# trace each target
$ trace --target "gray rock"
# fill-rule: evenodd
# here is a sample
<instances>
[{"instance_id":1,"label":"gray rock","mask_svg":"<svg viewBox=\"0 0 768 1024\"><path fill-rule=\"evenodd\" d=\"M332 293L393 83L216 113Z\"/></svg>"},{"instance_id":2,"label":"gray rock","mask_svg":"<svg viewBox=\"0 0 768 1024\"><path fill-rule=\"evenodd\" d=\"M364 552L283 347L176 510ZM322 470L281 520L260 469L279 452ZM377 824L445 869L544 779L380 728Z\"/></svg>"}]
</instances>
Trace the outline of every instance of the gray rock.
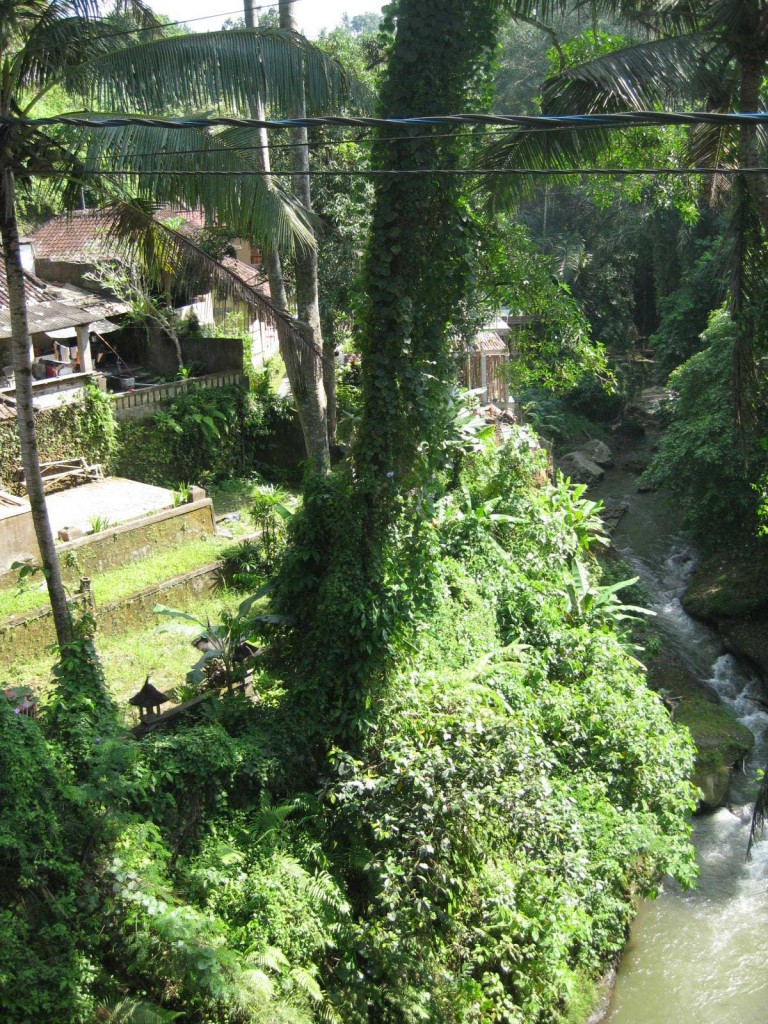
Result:
<instances>
[{"instance_id":1,"label":"gray rock","mask_svg":"<svg viewBox=\"0 0 768 1024\"><path fill-rule=\"evenodd\" d=\"M602 441L598 439L594 439L584 444L580 445L578 451L584 454L597 464L604 467L608 467L613 465L613 456L609 447Z\"/></svg>"},{"instance_id":2,"label":"gray rock","mask_svg":"<svg viewBox=\"0 0 768 1024\"><path fill-rule=\"evenodd\" d=\"M610 535L629 508L627 502L610 502L605 504L603 509L600 515L606 530Z\"/></svg>"},{"instance_id":3,"label":"gray rock","mask_svg":"<svg viewBox=\"0 0 768 1024\"><path fill-rule=\"evenodd\" d=\"M587 455L578 451L568 453L558 460L562 473L576 482L581 482L589 485L599 482L604 476L604 469Z\"/></svg>"}]
</instances>

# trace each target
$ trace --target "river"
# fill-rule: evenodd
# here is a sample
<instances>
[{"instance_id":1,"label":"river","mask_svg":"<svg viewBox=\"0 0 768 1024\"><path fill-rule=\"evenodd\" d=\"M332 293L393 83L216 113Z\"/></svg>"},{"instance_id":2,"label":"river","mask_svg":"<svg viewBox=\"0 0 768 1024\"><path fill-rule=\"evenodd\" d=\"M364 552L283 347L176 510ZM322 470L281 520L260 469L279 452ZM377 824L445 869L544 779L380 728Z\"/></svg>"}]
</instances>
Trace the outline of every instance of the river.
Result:
<instances>
[{"instance_id":1,"label":"river","mask_svg":"<svg viewBox=\"0 0 768 1024\"><path fill-rule=\"evenodd\" d=\"M669 879L664 881L659 898L642 903L619 967L616 985L604 1024L767 1024L768 1008L768 840L754 847L751 862L745 862L755 771L768 760L768 716L752 698L764 695L760 682L722 650L718 636L686 614L679 601L696 563L696 554L680 529L674 512L659 494L638 494L634 475L612 468L596 492L605 502L620 501L629 507L614 532L614 545L643 579L650 593L665 646L715 689L756 737L755 749L744 770L733 779L730 807L696 819L694 834L700 870L697 888L686 892Z\"/></svg>"}]
</instances>

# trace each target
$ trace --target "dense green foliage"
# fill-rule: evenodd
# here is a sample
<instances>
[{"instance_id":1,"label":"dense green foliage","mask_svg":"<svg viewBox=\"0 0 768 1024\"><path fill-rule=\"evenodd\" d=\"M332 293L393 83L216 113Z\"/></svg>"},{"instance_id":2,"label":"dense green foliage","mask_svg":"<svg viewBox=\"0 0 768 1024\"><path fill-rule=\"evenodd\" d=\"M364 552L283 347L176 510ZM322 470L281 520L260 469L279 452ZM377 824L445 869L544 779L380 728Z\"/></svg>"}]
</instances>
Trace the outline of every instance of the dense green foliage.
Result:
<instances>
[{"instance_id":1,"label":"dense green foliage","mask_svg":"<svg viewBox=\"0 0 768 1024\"><path fill-rule=\"evenodd\" d=\"M690 745L649 690L621 632L621 609L601 583L590 552L601 531L594 504L564 483L549 484L535 439L523 429L501 450L488 440L463 447L455 485L433 504L425 536L409 557L428 560L429 587L412 596L410 623L388 640L387 675L359 712L372 724L353 752L322 744L317 724L329 720L320 694L309 685L299 694L266 670L255 680L256 703L237 696L204 702L198 715L136 743L120 734L87 633L63 654L42 728L1 705L2 754L19 792L0 806L3 950L1 1004L8 1024L45 1018L53 1024L86 1024L98 1004L112 1007L125 998L180 1012L189 1024L332 1020L349 1022L492 1021L537 1024L568 1019L569 1008L588 999L592 981L621 946L634 903L668 869L687 882L692 870L686 814L692 802ZM357 614L338 596L323 642L339 643L338 617ZM37 1003L18 992L39 971ZM319 670L338 653L313 647ZM17 766L26 765L38 784L25 787ZM272 644L285 643L285 626L272 626ZM42 945L29 942L42 920Z\"/></svg>"},{"instance_id":2,"label":"dense green foliage","mask_svg":"<svg viewBox=\"0 0 768 1024\"><path fill-rule=\"evenodd\" d=\"M235 386L213 389L191 389L177 398L167 407L145 420L119 423L116 434L116 453L111 466L116 474L158 485L171 486L192 482L196 483L246 475L269 461L269 445L279 421L290 416L290 411L270 394L268 384L265 378L254 393Z\"/></svg>"},{"instance_id":3,"label":"dense green foliage","mask_svg":"<svg viewBox=\"0 0 768 1024\"><path fill-rule=\"evenodd\" d=\"M702 543L710 546L729 541L736 543L755 532L758 496L749 483L760 476L765 463L765 451L747 435L740 437L734 422L733 365L735 326L727 313L721 310L713 314L702 338L703 348L672 373L669 380L674 395L669 426L661 439L658 452L646 474L648 483L665 485L683 509L685 523Z\"/></svg>"}]
</instances>

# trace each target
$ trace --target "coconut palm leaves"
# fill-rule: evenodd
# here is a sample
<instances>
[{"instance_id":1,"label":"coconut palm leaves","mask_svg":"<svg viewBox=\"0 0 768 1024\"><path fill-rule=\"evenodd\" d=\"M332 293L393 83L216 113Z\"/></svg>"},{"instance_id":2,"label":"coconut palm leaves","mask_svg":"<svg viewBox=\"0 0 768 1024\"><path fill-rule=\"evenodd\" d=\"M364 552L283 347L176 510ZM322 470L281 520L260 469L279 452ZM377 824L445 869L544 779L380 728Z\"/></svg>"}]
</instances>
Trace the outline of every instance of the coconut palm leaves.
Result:
<instances>
[{"instance_id":1,"label":"coconut palm leaves","mask_svg":"<svg viewBox=\"0 0 768 1024\"><path fill-rule=\"evenodd\" d=\"M269 240L271 245L285 251L315 245L307 212L274 177L254 175L250 156L230 142L232 129L179 128L175 129L133 124L125 127L88 129L58 129L57 139L73 154L63 183L76 191L84 181L91 188L112 171L121 176L110 188L112 194L118 191L158 205L165 203L201 210L208 221L226 224L233 234Z\"/></svg>"},{"instance_id":2,"label":"coconut palm leaves","mask_svg":"<svg viewBox=\"0 0 768 1024\"><path fill-rule=\"evenodd\" d=\"M71 93L102 109L143 111L149 113L171 109L201 110L212 108L244 116L254 116L258 100L277 115L295 108L303 84L309 112L339 108L348 98L352 86L341 65L295 33L277 29L242 29L221 33L197 33L150 41L115 49L108 54L62 69L60 83Z\"/></svg>"}]
</instances>

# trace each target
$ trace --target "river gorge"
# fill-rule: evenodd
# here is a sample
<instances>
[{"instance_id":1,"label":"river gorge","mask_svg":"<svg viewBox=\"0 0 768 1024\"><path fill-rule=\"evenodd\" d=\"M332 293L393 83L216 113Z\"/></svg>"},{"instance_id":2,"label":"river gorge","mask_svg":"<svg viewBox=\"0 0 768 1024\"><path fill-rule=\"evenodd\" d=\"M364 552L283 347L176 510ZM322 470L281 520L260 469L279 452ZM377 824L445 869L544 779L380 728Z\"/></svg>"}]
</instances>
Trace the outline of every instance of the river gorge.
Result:
<instances>
[{"instance_id":1,"label":"river gorge","mask_svg":"<svg viewBox=\"0 0 768 1024\"><path fill-rule=\"evenodd\" d=\"M687 892L665 879L657 899L642 902L622 958L603 1024L766 1024L768 984L765 968L768 952L768 842L755 845L750 862L746 857L756 773L768 760L768 715L765 711L765 692L756 674L725 651L716 631L690 618L680 602L699 559L680 527L676 513L659 493L638 493L636 475L625 468L608 468L604 480L589 492L623 512L613 533L613 546L643 580L663 641L663 653L709 687L755 736L755 746L743 766L734 771L726 807L696 817L694 831L700 874L696 888Z\"/></svg>"}]
</instances>

